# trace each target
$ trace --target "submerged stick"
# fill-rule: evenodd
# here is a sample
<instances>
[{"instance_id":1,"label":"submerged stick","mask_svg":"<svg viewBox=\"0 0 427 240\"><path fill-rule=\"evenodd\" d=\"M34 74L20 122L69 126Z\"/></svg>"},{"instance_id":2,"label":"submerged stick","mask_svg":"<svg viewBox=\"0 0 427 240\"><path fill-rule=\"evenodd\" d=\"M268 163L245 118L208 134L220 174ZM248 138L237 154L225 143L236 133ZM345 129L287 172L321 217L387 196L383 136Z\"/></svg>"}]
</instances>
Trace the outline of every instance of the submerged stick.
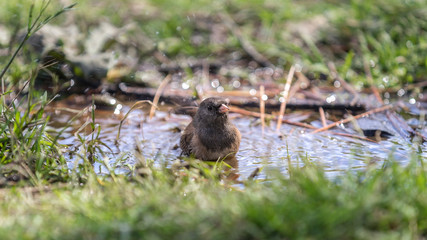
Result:
<instances>
[{"instance_id":1,"label":"submerged stick","mask_svg":"<svg viewBox=\"0 0 427 240\"><path fill-rule=\"evenodd\" d=\"M153 99L152 105L150 110L149 117L150 121L152 119L155 113L156 107L157 106L161 95L164 89L170 80L171 78L171 74L168 74L162 81L157 90Z\"/></svg>"},{"instance_id":2,"label":"submerged stick","mask_svg":"<svg viewBox=\"0 0 427 240\"><path fill-rule=\"evenodd\" d=\"M263 97L264 95L265 89L263 85L261 85L260 88L260 97L259 95L260 101L260 116L262 127L262 135L264 135L265 123L265 102Z\"/></svg>"},{"instance_id":3,"label":"submerged stick","mask_svg":"<svg viewBox=\"0 0 427 240\"><path fill-rule=\"evenodd\" d=\"M319 107L319 111L322 123L322 125L324 128L327 124L326 123L326 119L324 111L325 110L321 107Z\"/></svg>"},{"instance_id":4,"label":"submerged stick","mask_svg":"<svg viewBox=\"0 0 427 240\"><path fill-rule=\"evenodd\" d=\"M279 116L276 129L277 131L278 132L279 132L282 122L283 116L285 112L287 102L289 94L289 92L293 76L295 71L295 67L292 65L288 74L283 96L284 99L282 103L281 103Z\"/></svg>"},{"instance_id":5,"label":"submerged stick","mask_svg":"<svg viewBox=\"0 0 427 240\"><path fill-rule=\"evenodd\" d=\"M345 119L335 122L324 127L318 129L310 133L312 133L312 134L327 130L336 126L340 124L348 123L349 122L356 119L367 116L371 114L381 112L389 109L393 107L392 105L387 105L382 107L374 109L358 115L349 117Z\"/></svg>"}]
</instances>

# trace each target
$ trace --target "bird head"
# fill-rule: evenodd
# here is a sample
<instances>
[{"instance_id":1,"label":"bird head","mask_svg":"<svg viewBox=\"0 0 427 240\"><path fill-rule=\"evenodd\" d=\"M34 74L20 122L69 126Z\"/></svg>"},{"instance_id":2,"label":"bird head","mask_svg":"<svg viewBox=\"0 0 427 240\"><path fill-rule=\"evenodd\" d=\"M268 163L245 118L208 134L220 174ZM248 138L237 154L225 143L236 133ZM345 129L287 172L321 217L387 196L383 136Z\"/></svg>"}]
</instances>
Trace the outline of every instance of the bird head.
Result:
<instances>
[{"instance_id":1,"label":"bird head","mask_svg":"<svg viewBox=\"0 0 427 240\"><path fill-rule=\"evenodd\" d=\"M200 105L196 114L196 117L200 120L209 123L216 121L226 120L227 118L227 114L229 111L228 103L226 100L219 98L208 98L204 100L203 100Z\"/></svg>"}]
</instances>

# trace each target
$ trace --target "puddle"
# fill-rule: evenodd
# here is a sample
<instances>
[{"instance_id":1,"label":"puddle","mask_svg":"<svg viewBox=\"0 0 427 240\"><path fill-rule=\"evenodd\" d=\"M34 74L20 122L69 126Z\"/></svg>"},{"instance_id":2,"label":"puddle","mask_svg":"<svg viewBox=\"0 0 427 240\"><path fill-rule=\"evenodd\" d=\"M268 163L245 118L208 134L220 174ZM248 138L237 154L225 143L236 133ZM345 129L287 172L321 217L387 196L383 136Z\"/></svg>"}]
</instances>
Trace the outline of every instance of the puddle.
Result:
<instances>
[{"instance_id":1,"label":"puddle","mask_svg":"<svg viewBox=\"0 0 427 240\"><path fill-rule=\"evenodd\" d=\"M328 176L332 177L343 171L351 169L363 169L369 164L382 164L385 159L393 159L403 164L409 163L411 154L417 151L425 158L427 157L427 143L423 144L416 150L412 143L398 136L394 136L377 143L346 137L333 135L326 133L309 134L305 129L284 124L281 129L284 138L279 138L274 126L267 126L262 136L261 126L254 123L256 119L235 114L229 114L233 122L242 133L242 140L239 152L236 157L238 161L237 173L240 174L240 179L245 179L258 167L264 169L258 177L265 178L265 171L271 168L279 169L283 174L288 174L288 164L295 166L304 166L303 160L308 156L310 161L323 166ZM138 144L141 144L142 154L148 159L153 159L155 164L172 163L180 154L179 144L180 134L176 129L183 129L191 120L190 116L171 114L165 109L156 112L156 116L152 120L144 121L148 116L148 112L138 109L131 112L122 126L119 140L116 141L120 120L130 107L124 106L121 114L114 114L114 111L96 110L96 122L102 129L99 138L105 145L99 145L101 150L105 153L105 159L110 165L114 165L119 161L122 166L127 164L134 165L136 160L133 156ZM78 154L82 148L82 144L74 134L89 117L88 116L80 118L64 131L59 142L67 146L70 152L66 157L70 168L74 167L75 163L82 160ZM75 114L67 113L63 111L53 111L50 124L58 128L65 126ZM95 170L99 173L109 172L102 163L94 163ZM79 133L87 139L92 137L86 135L89 131ZM118 168L118 172L126 171L125 168Z\"/></svg>"}]
</instances>

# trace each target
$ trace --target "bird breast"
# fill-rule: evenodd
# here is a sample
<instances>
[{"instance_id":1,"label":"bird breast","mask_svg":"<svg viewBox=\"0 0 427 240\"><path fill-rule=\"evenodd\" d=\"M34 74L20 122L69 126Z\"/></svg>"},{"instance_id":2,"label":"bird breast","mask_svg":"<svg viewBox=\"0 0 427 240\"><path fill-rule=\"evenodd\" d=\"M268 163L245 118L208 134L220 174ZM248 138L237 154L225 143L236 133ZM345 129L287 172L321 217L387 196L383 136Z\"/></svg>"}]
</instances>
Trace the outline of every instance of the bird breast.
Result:
<instances>
[{"instance_id":1,"label":"bird breast","mask_svg":"<svg viewBox=\"0 0 427 240\"><path fill-rule=\"evenodd\" d=\"M205 127L203 132L198 132L193 136L192 143L193 146L200 146L193 150L196 157L201 159L208 160L215 160L229 156L234 156L238 150L240 143L240 134L238 130L233 125L229 124L224 126L221 128L217 128Z\"/></svg>"}]
</instances>

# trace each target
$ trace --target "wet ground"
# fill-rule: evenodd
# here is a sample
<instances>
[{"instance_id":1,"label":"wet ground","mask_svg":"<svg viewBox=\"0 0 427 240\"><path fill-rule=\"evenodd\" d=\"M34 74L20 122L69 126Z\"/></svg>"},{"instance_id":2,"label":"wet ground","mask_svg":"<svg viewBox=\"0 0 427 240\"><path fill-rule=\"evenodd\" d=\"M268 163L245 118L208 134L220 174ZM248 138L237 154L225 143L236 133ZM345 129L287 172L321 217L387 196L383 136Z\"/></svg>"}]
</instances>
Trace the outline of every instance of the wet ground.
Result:
<instances>
[{"instance_id":1,"label":"wet ground","mask_svg":"<svg viewBox=\"0 0 427 240\"><path fill-rule=\"evenodd\" d=\"M323 166L328 175L332 177L343 171L351 169L362 169L371 164L381 165L386 159L392 159L403 164L409 163L412 154L418 154L427 159L427 142L418 146L410 141L399 136L393 136L378 142L372 142L349 137L333 135L327 132L312 134L306 129L284 124L281 128L281 138L275 130L275 123L267 126L263 136L260 124L257 119L232 113L229 116L242 133L242 140L240 150L237 155L237 163L236 172L240 175L240 179L246 179L257 167L263 169L258 178L264 178L267 169L276 168L288 175L288 165L303 166L306 158L310 161ZM183 129L191 120L190 116L171 114L167 106L158 111L153 119L148 120L148 108L135 110L131 112L123 123L118 141L116 141L120 121L131 106L125 105L119 110L95 110L95 123L101 127L99 139L102 144L97 144L106 156L100 157L112 166L119 166L116 171L121 172L128 171L126 165L133 166L135 162L134 154L139 144L144 157L154 160L155 164L170 164L178 158L181 152L178 146L180 135L179 129ZM76 133L89 142L93 137L90 133L90 126L77 131L86 122L90 122L91 116L87 115L79 118L66 128L60 139L60 143L66 145L69 151L66 155L70 169L80 161L83 147L87 142L82 144L82 140L76 137ZM60 129L67 124L76 113L61 110L61 106L57 106L51 117L52 125ZM108 171L104 163L94 162L95 171L101 173Z\"/></svg>"}]
</instances>

